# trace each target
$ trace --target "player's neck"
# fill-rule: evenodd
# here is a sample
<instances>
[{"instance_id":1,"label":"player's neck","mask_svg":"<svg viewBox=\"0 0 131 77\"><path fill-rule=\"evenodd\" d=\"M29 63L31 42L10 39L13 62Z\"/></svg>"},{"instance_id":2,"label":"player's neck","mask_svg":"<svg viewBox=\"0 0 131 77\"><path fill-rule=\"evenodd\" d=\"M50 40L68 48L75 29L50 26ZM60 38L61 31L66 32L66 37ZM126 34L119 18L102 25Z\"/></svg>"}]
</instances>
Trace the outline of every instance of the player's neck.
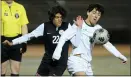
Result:
<instances>
[{"instance_id":1,"label":"player's neck","mask_svg":"<svg viewBox=\"0 0 131 77\"><path fill-rule=\"evenodd\" d=\"M12 5L12 3L7 3L10 8Z\"/></svg>"},{"instance_id":2,"label":"player's neck","mask_svg":"<svg viewBox=\"0 0 131 77\"><path fill-rule=\"evenodd\" d=\"M94 24L93 26L87 18L85 21L85 22L88 26L93 27L94 27Z\"/></svg>"},{"instance_id":3,"label":"player's neck","mask_svg":"<svg viewBox=\"0 0 131 77\"><path fill-rule=\"evenodd\" d=\"M13 3L13 1L11 2L5 2L7 3L9 7L11 7Z\"/></svg>"}]
</instances>

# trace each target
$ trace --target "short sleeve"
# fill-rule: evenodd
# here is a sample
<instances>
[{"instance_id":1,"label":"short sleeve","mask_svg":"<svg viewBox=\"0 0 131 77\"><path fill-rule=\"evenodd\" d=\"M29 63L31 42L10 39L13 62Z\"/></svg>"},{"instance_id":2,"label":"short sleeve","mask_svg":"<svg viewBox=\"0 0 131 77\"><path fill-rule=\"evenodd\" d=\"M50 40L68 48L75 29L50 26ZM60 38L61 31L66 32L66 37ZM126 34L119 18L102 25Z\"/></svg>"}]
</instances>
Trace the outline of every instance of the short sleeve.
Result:
<instances>
[{"instance_id":1,"label":"short sleeve","mask_svg":"<svg viewBox=\"0 0 131 77\"><path fill-rule=\"evenodd\" d=\"M22 6L21 7L21 13L22 11L21 15L21 19L20 17L21 24L22 26L28 24L29 23L26 12L25 8Z\"/></svg>"}]
</instances>

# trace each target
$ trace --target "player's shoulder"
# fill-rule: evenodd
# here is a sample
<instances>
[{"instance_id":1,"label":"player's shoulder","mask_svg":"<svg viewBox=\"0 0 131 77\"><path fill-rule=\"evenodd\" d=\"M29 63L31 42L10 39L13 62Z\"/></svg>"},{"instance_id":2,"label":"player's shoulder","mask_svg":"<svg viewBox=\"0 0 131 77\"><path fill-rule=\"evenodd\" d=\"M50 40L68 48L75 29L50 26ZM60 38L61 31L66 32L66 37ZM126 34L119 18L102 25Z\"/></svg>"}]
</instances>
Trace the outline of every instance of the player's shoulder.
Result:
<instances>
[{"instance_id":1,"label":"player's shoulder","mask_svg":"<svg viewBox=\"0 0 131 77\"><path fill-rule=\"evenodd\" d=\"M44 23L39 24L43 26L44 26Z\"/></svg>"},{"instance_id":2,"label":"player's shoulder","mask_svg":"<svg viewBox=\"0 0 131 77\"><path fill-rule=\"evenodd\" d=\"M14 5L18 7L23 9L25 7L23 5L17 2L14 2Z\"/></svg>"},{"instance_id":3,"label":"player's shoulder","mask_svg":"<svg viewBox=\"0 0 131 77\"><path fill-rule=\"evenodd\" d=\"M66 22L62 22L63 25L68 25L70 23Z\"/></svg>"},{"instance_id":4,"label":"player's shoulder","mask_svg":"<svg viewBox=\"0 0 131 77\"><path fill-rule=\"evenodd\" d=\"M49 28L55 28L52 26L54 26L53 22L49 21L47 21L43 23L45 28L51 29Z\"/></svg>"},{"instance_id":5,"label":"player's shoulder","mask_svg":"<svg viewBox=\"0 0 131 77\"><path fill-rule=\"evenodd\" d=\"M6 1L1 1L2 7L5 6L9 5L7 4Z\"/></svg>"},{"instance_id":6,"label":"player's shoulder","mask_svg":"<svg viewBox=\"0 0 131 77\"><path fill-rule=\"evenodd\" d=\"M69 27L67 26L71 24L68 22L62 22L62 26Z\"/></svg>"},{"instance_id":7,"label":"player's shoulder","mask_svg":"<svg viewBox=\"0 0 131 77\"><path fill-rule=\"evenodd\" d=\"M95 26L98 30L98 28L102 28L103 27L99 24L95 24L97 25Z\"/></svg>"},{"instance_id":8,"label":"player's shoulder","mask_svg":"<svg viewBox=\"0 0 131 77\"><path fill-rule=\"evenodd\" d=\"M47 21L47 22L42 23L45 25L51 25L53 23L51 21Z\"/></svg>"},{"instance_id":9,"label":"player's shoulder","mask_svg":"<svg viewBox=\"0 0 131 77\"><path fill-rule=\"evenodd\" d=\"M61 28L66 29L68 28L69 23L67 22L62 22L61 27Z\"/></svg>"}]
</instances>

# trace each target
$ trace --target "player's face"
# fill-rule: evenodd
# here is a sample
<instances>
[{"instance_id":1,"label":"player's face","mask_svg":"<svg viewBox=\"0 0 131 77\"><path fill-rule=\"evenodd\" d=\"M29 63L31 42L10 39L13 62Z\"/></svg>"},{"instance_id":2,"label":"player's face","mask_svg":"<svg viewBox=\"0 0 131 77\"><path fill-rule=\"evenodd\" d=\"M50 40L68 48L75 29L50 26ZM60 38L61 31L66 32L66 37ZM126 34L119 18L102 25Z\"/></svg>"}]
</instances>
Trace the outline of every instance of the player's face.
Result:
<instances>
[{"instance_id":1,"label":"player's face","mask_svg":"<svg viewBox=\"0 0 131 77\"><path fill-rule=\"evenodd\" d=\"M6 3L10 4L14 1L12 0L4 0L6 1Z\"/></svg>"},{"instance_id":2,"label":"player's face","mask_svg":"<svg viewBox=\"0 0 131 77\"><path fill-rule=\"evenodd\" d=\"M57 26L57 27L61 26L62 22L62 15L59 13L57 13L54 18L53 20L53 24Z\"/></svg>"},{"instance_id":3,"label":"player's face","mask_svg":"<svg viewBox=\"0 0 131 77\"><path fill-rule=\"evenodd\" d=\"M100 12L94 8L92 11L88 12L87 13L89 22L91 23L89 24L95 25L97 23L101 16L101 12Z\"/></svg>"}]
</instances>

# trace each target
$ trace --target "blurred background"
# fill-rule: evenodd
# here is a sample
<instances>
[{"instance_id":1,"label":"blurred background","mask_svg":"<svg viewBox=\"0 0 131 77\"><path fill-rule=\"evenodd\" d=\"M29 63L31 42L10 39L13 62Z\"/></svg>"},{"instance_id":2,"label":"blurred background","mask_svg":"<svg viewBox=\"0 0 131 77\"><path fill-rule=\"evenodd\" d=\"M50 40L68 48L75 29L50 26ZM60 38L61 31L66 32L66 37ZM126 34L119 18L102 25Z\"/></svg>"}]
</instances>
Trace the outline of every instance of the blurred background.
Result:
<instances>
[{"instance_id":1,"label":"blurred background","mask_svg":"<svg viewBox=\"0 0 131 77\"><path fill-rule=\"evenodd\" d=\"M130 20L131 14L131 4L130 6L131 0L14 0L17 1L19 3L23 4L27 12L27 15L30 23L28 25L29 32L30 32L40 25L42 23L48 21L48 12L49 8L55 5L60 5L64 7L67 10L68 14L66 19L64 20L72 23L72 21L77 15L81 15L84 18L86 18L86 10L89 4L94 3L98 3L102 4L105 8L105 12L104 16L100 19L99 23L102 27L107 29L109 31L110 35L110 42L114 45L115 45L118 50L129 59L127 64L123 64L116 58L111 54L104 48L101 46L95 46L95 47L93 51L93 56L92 67L95 75L131 75L130 68L130 39L131 27L130 29L131 22L131 18ZM35 39L28 42L28 49L26 53L24 55L21 70L20 74L23 75L35 75L35 74L40 63L42 57L44 53L44 46L42 40L42 38L37 38L39 39ZM64 74L65 75L69 75L69 74L66 70ZM69 51L71 51L71 47L70 46Z\"/></svg>"},{"instance_id":2,"label":"blurred background","mask_svg":"<svg viewBox=\"0 0 131 77\"><path fill-rule=\"evenodd\" d=\"M129 0L37 0L14 0L16 1L22 4L23 4L26 9L27 13L30 23L28 24L29 32L36 28L39 25L44 22L48 21L48 12L49 8L55 5L60 5L64 7L67 10L68 14L66 19L64 20L67 21L72 22L73 18L74 20L77 15L82 15L84 19L85 17L86 19L86 10L89 4L94 3L98 3L102 4L105 8L105 12L104 16L100 19L99 23L102 27L107 29L109 32L111 37L110 41L114 43L129 43L129 30L131 30L130 26L131 24L131 18L130 20L131 14L131 4L130 6L131 1ZM37 43L39 42L34 42Z\"/></svg>"}]
</instances>

